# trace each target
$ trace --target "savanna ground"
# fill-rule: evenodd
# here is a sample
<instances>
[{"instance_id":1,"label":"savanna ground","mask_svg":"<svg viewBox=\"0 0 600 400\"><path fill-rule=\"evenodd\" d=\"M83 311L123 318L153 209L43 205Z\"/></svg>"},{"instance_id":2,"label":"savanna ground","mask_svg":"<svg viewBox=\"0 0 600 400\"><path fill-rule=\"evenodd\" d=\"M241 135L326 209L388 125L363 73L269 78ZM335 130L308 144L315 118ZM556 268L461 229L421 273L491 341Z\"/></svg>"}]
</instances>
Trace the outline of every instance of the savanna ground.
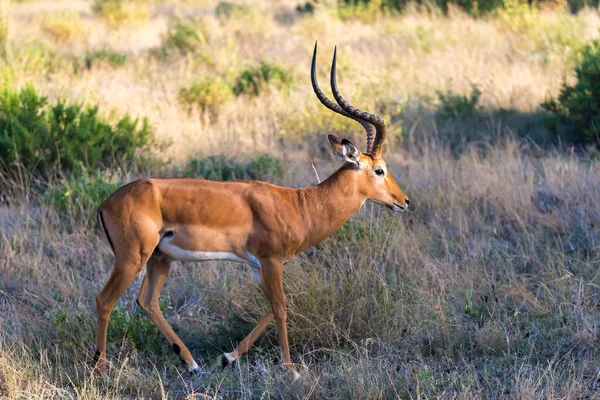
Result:
<instances>
[{"instance_id":1,"label":"savanna ground","mask_svg":"<svg viewBox=\"0 0 600 400\"><path fill-rule=\"evenodd\" d=\"M147 119L156 142L133 156L134 162L41 175L18 169L1 175L0 232L0 396L8 398L476 398L497 399L600 398L600 201L600 162L594 148L572 150L547 134L541 102L557 95L564 79L570 82L578 48L599 35L600 17L594 8L570 13L559 7L537 11L519 5L475 18L451 8L447 15L410 6L402 15L355 13L318 2L311 13L288 2L139 1L112 8L82 0L2 2L3 87L21 88L30 83L53 103L59 98L76 104L98 105L99 113L113 121L126 114ZM310 56L318 38L320 84L325 89L334 44L338 45L338 82L343 95L355 105L379 113L388 121L390 133L384 155L397 181L412 200L409 211L396 215L369 202L333 236L288 264L284 271L292 356L303 377L294 383L280 368L275 327L271 325L246 357L222 372L216 358L248 333L268 307L247 267L229 263L175 264L163 292L163 311L203 369L191 377L135 302L143 272L117 304L109 329L109 377L96 377L91 371L96 319L95 299L112 269L112 253L94 221L96 205L119 184L143 176L187 175L221 179L255 177L295 187L313 185L340 166L325 141L328 133L348 138L364 150L366 141L359 125L325 110L312 93L309 80Z\"/></svg>"}]
</instances>

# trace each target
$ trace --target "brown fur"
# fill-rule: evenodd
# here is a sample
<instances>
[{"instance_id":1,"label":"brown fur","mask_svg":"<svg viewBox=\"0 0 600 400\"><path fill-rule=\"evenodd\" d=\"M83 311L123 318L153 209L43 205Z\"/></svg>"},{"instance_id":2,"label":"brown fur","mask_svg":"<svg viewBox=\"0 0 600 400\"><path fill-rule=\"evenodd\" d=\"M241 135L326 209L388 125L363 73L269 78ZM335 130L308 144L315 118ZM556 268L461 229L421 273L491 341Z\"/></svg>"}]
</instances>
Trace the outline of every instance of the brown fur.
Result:
<instances>
[{"instance_id":1,"label":"brown fur","mask_svg":"<svg viewBox=\"0 0 600 400\"><path fill-rule=\"evenodd\" d=\"M140 305L157 325L172 346L179 349L182 360L191 368L195 363L189 351L165 320L158 306L158 297L169 272L171 260L167 257L151 257L159 241L167 233L174 235L171 243L182 249L199 252L229 252L245 259L248 251L260 261L261 288L270 302L272 310L263 318L257 327L233 352L236 357L245 353L269 322L275 317L285 366L291 363L287 338L285 298L283 293L282 272L283 263L326 238L341 226L368 198L392 208L406 207L408 199L388 172L382 177L375 174L376 169L387 169L384 161L362 154L349 142L330 137L334 153L347 161L340 169L319 185L301 189L286 188L259 181L216 182L198 179L146 179L133 182L120 188L101 205L99 210L108 237L112 239L115 258L114 270L105 287L97 297L98 315L97 349L101 353L95 370L104 373L106 366L106 333L110 312L117 300L147 263L147 271L138 299Z\"/></svg>"}]
</instances>

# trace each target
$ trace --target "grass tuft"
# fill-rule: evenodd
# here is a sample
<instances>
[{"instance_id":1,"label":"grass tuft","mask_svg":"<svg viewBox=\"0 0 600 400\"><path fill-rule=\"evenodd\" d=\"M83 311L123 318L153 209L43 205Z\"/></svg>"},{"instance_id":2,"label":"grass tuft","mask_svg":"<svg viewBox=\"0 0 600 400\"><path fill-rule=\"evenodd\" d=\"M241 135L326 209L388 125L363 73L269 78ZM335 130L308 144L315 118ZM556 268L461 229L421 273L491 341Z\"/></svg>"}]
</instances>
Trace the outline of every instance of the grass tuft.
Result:
<instances>
[{"instance_id":1,"label":"grass tuft","mask_svg":"<svg viewBox=\"0 0 600 400\"><path fill-rule=\"evenodd\" d=\"M82 21L81 21L79 13L57 13L42 18L40 24L43 31L57 41L64 44L72 41L78 38L85 37L88 33L86 27Z\"/></svg>"},{"instance_id":2,"label":"grass tuft","mask_svg":"<svg viewBox=\"0 0 600 400\"><path fill-rule=\"evenodd\" d=\"M180 88L178 99L180 103L192 109L196 109L202 113L208 112L211 117L217 117L222 106L229 101L232 95L231 88L217 78L206 78L202 80L193 82L190 86Z\"/></svg>"},{"instance_id":3,"label":"grass tuft","mask_svg":"<svg viewBox=\"0 0 600 400\"><path fill-rule=\"evenodd\" d=\"M147 7L143 1L133 0L94 0L92 8L95 13L103 18L110 27L115 28L119 28L123 26L138 26L148 19L150 15Z\"/></svg>"}]
</instances>

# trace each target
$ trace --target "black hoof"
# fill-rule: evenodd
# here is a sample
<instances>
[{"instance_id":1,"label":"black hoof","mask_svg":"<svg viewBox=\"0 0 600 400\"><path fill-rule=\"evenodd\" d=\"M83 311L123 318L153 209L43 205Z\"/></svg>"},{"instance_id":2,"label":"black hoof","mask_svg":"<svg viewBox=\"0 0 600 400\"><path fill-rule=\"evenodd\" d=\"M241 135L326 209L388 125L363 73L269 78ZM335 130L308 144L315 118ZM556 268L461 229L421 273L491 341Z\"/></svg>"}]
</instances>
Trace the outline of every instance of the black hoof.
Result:
<instances>
[{"instance_id":1,"label":"black hoof","mask_svg":"<svg viewBox=\"0 0 600 400\"><path fill-rule=\"evenodd\" d=\"M230 363L229 359L227 358L225 354L222 354L220 359L220 363L221 369L225 369Z\"/></svg>"},{"instance_id":2,"label":"black hoof","mask_svg":"<svg viewBox=\"0 0 600 400\"><path fill-rule=\"evenodd\" d=\"M172 346L172 348L175 354L179 356L180 356L181 351L180 347L176 344L174 343Z\"/></svg>"},{"instance_id":3,"label":"black hoof","mask_svg":"<svg viewBox=\"0 0 600 400\"><path fill-rule=\"evenodd\" d=\"M98 362L100 357L100 353L97 349L95 353L96 354L94 354L92 362L93 366L95 366Z\"/></svg>"}]
</instances>

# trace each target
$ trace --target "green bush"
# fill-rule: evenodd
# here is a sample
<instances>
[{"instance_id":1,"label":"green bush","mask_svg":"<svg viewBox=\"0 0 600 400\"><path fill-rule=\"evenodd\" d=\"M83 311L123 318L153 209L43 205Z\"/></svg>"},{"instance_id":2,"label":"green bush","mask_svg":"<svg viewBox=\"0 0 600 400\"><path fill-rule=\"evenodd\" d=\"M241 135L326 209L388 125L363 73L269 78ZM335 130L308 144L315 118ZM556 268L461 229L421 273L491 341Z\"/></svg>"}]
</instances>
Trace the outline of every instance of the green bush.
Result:
<instances>
[{"instance_id":1,"label":"green bush","mask_svg":"<svg viewBox=\"0 0 600 400\"><path fill-rule=\"evenodd\" d=\"M196 108L202 113L207 112L213 117L218 115L221 106L227 102L231 97L231 89L224 83L220 80L215 78L206 78L199 81L194 82L188 87L181 88L179 92L179 102L189 108Z\"/></svg>"},{"instance_id":2,"label":"green bush","mask_svg":"<svg viewBox=\"0 0 600 400\"><path fill-rule=\"evenodd\" d=\"M2 162L0 170L12 168L17 162L28 170L47 177L59 170L69 172L83 165L88 168L126 166L133 167L141 165L138 152L152 144L152 132L146 119L140 121L125 115L114 123L100 116L96 106L83 106L79 104L69 104L61 99L52 105L30 84L17 91L5 83L0 89L0 158Z\"/></svg>"},{"instance_id":3,"label":"green bush","mask_svg":"<svg viewBox=\"0 0 600 400\"><path fill-rule=\"evenodd\" d=\"M335 240L345 244L351 243L362 242L369 234L365 227L359 223L353 220L349 220L337 230L332 236Z\"/></svg>"},{"instance_id":4,"label":"green bush","mask_svg":"<svg viewBox=\"0 0 600 400\"><path fill-rule=\"evenodd\" d=\"M106 63L112 67L120 67L125 65L127 61L127 55L120 53L111 51L106 49L96 50L98 51L88 52L85 57L84 61L86 68L90 69L94 66L99 64Z\"/></svg>"},{"instance_id":5,"label":"green bush","mask_svg":"<svg viewBox=\"0 0 600 400\"><path fill-rule=\"evenodd\" d=\"M481 91L477 87L473 86L470 95L457 94L450 92L437 92L439 102L438 115L442 120L462 120L474 117L481 111L478 102L481 95Z\"/></svg>"},{"instance_id":6,"label":"green bush","mask_svg":"<svg viewBox=\"0 0 600 400\"><path fill-rule=\"evenodd\" d=\"M589 8L597 9L600 5L600 1L596 0L568 0L567 3L568 6L570 11L574 13L579 11L586 7L591 7Z\"/></svg>"},{"instance_id":7,"label":"green bush","mask_svg":"<svg viewBox=\"0 0 600 400\"><path fill-rule=\"evenodd\" d=\"M343 0L339 2L338 11L339 15L342 20L357 19L366 22L371 22L383 13L386 13L403 10L407 2L399 2L391 0Z\"/></svg>"},{"instance_id":8,"label":"green bush","mask_svg":"<svg viewBox=\"0 0 600 400\"><path fill-rule=\"evenodd\" d=\"M584 46L580 53L574 69L577 82L571 87L565 81L557 99L551 99L543 103L541 106L553 114L545 120L546 126L552 134L568 142L583 145L593 143L600 147L600 41L596 41Z\"/></svg>"},{"instance_id":9,"label":"green bush","mask_svg":"<svg viewBox=\"0 0 600 400\"><path fill-rule=\"evenodd\" d=\"M303 4L298 4L296 7L296 12L300 14L301 15L310 15L314 14L315 8L314 4L309 1Z\"/></svg>"},{"instance_id":10,"label":"green bush","mask_svg":"<svg viewBox=\"0 0 600 400\"><path fill-rule=\"evenodd\" d=\"M449 6L454 6L474 16L480 16L498 10L511 9L527 7L536 7L543 4L551 4L549 3L562 4L557 0L545 0L534 2L527 0L417 0L416 4L420 7L433 11L440 10L444 13L448 12ZM349 18L365 19L369 20L374 18L381 13L391 13L404 11L409 4L414 3L408 0L338 0L338 6L339 14L342 19ZM598 0L567 0L567 4L570 10L574 12L578 11L587 6L597 8L598 6Z\"/></svg>"},{"instance_id":11,"label":"green bush","mask_svg":"<svg viewBox=\"0 0 600 400\"><path fill-rule=\"evenodd\" d=\"M394 10L399 10L403 9L408 2L407 0L341 0L339 3L342 5L357 7L365 7L363 6L377 7Z\"/></svg>"},{"instance_id":12,"label":"green bush","mask_svg":"<svg viewBox=\"0 0 600 400\"><path fill-rule=\"evenodd\" d=\"M83 343L93 340L93 325L88 311L84 309L82 305L79 305L77 311L69 311L59 306L55 308L45 311L44 315L46 319L52 323L63 350L80 351Z\"/></svg>"},{"instance_id":13,"label":"green bush","mask_svg":"<svg viewBox=\"0 0 600 400\"><path fill-rule=\"evenodd\" d=\"M90 172L86 170L81 170L73 172L68 179L61 180L55 184L49 186L44 198L47 205L54 207L59 212L77 221L82 224L87 224L92 227L96 220L96 213L99 205L115 191L122 183L120 179L108 172Z\"/></svg>"},{"instance_id":14,"label":"green bush","mask_svg":"<svg viewBox=\"0 0 600 400\"><path fill-rule=\"evenodd\" d=\"M282 66L262 61L258 66L252 66L247 68L240 73L233 88L233 92L237 96L244 94L253 96L257 96L270 86L280 90L290 87L293 81L291 71Z\"/></svg>"},{"instance_id":15,"label":"green bush","mask_svg":"<svg viewBox=\"0 0 600 400\"><path fill-rule=\"evenodd\" d=\"M183 54L196 52L208 44L208 34L203 25L195 21L189 20L177 20L176 22L169 30L163 44L163 53L168 54L173 48Z\"/></svg>"},{"instance_id":16,"label":"green bush","mask_svg":"<svg viewBox=\"0 0 600 400\"><path fill-rule=\"evenodd\" d=\"M206 158L190 160L187 166L182 172L183 176L222 181L248 179L257 179L280 178L283 174L283 167L280 160L265 154L244 162L240 162L233 158L229 158L224 155L210 156Z\"/></svg>"},{"instance_id":17,"label":"green bush","mask_svg":"<svg viewBox=\"0 0 600 400\"><path fill-rule=\"evenodd\" d=\"M245 6L226 1L222 1L218 3L218 4L215 10L216 16L220 19L228 19L234 16L241 15L248 12L248 8Z\"/></svg>"},{"instance_id":18,"label":"green bush","mask_svg":"<svg viewBox=\"0 0 600 400\"><path fill-rule=\"evenodd\" d=\"M136 25L148 19L150 14L146 5L141 0L94 0L92 8L95 13L103 17L110 26L117 28L125 24L132 25Z\"/></svg>"},{"instance_id":19,"label":"green bush","mask_svg":"<svg viewBox=\"0 0 600 400\"><path fill-rule=\"evenodd\" d=\"M280 178L283 176L283 166L281 160L270 156L266 154L264 154L252 159L249 163L249 173L252 179Z\"/></svg>"},{"instance_id":20,"label":"green bush","mask_svg":"<svg viewBox=\"0 0 600 400\"><path fill-rule=\"evenodd\" d=\"M149 353L159 354L163 353L167 348L164 343L164 339L159 329L145 314L140 308L132 314L124 307L116 305L111 314L108 325L107 338L108 342L115 343L127 339L132 342L136 349L151 352ZM171 299L167 296L159 298L159 305L162 313L165 310Z\"/></svg>"}]
</instances>

